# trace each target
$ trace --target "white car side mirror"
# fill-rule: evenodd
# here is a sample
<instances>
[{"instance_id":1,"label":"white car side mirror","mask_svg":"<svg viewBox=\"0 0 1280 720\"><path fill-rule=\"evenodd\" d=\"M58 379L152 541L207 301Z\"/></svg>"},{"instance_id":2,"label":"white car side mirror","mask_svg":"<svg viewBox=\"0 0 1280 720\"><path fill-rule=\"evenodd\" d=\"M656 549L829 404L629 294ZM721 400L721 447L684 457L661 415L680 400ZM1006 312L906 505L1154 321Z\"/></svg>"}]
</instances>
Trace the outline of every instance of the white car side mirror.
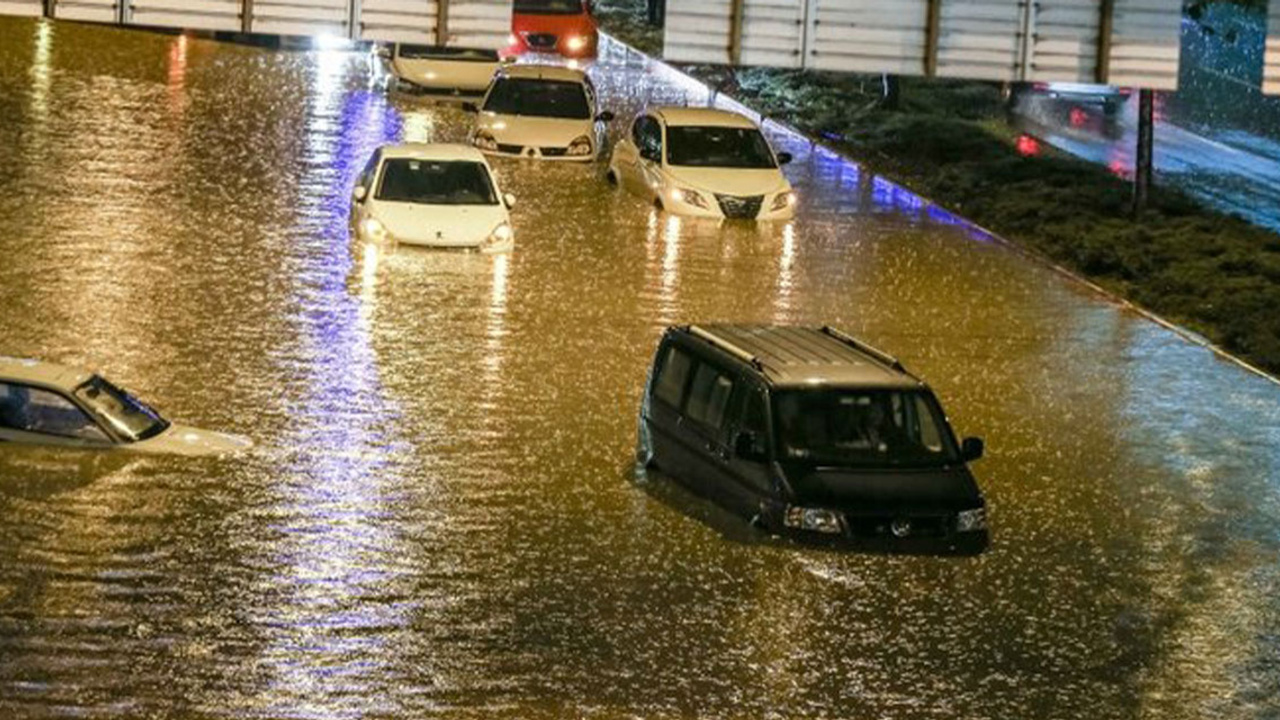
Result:
<instances>
[{"instance_id":1,"label":"white car side mirror","mask_svg":"<svg viewBox=\"0 0 1280 720\"><path fill-rule=\"evenodd\" d=\"M367 195L367 189L363 186L356 186L353 191L353 199L357 202L363 202Z\"/></svg>"},{"instance_id":2,"label":"white car side mirror","mask_svg":"<svg viewBox=\"0 0 1280 720\"><path fill-rule=\"evenodd\" d=\"M513 208L516 203L516 198L513 194L509 193L504 193L503 198L504 203L508 209Z\"/></svg>"}]
</instances>

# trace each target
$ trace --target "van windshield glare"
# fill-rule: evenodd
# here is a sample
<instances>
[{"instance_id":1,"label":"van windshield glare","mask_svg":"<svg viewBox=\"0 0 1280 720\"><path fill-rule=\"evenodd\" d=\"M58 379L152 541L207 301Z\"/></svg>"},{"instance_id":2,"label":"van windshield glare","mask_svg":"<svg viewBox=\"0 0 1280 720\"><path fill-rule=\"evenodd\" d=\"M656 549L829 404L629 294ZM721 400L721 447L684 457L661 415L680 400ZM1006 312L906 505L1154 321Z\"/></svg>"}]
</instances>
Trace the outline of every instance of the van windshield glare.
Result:
<instances>
[{"instance_id":1,"label":"van windshield glare","mask_svg":"<svg viewBox=\"0 0 1280 720\"><path fill-rule=\"evenodd\" d=\"M777 391L774 401L779 454L782 458L828 466L865 468L884 467L934 468L958 463L960 455L935 398L930 393L913 390L823 389Z\"/></svg>"}]
</instances>

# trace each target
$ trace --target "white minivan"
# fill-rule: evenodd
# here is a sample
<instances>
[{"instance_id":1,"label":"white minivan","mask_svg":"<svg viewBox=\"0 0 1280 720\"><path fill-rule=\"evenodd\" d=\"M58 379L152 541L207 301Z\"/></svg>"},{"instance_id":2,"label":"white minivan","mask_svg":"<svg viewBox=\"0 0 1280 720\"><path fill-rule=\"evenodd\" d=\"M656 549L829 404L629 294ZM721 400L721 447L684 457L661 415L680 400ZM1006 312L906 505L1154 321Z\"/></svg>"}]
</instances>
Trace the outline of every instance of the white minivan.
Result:
<instances>
[{"instance_id":1,"label":"white minivan","mask_svg":"<svg viewBox=\"0 0 1280 720\"><path fill-rule=\"evenodd\" d=\"M736 113L714 109L661 107L639 113L629 132L615 144L606 179L644 197L661 210L696 217L760 220L785 220L793 218L797 199L780 166L792 161L789 153L775 154L759 128L751 120Z\"/></svg>"},{"instance_id":2,"label":"white minivan","mask_svg":"<svg viewBox=\"0 0 1280 720\"><path fill-rule=\"evenodd\" d=\"M365 241L398 243L433 247L475 249L485 252L501 252L513 248L514 236L508 211L515 201L514 197L501 191L498 180L482 154L473 148L455 144L404 144L381 147L374 153L356 183L352 196L351 220L357 238Z\"/></svg>"}]
</instances>

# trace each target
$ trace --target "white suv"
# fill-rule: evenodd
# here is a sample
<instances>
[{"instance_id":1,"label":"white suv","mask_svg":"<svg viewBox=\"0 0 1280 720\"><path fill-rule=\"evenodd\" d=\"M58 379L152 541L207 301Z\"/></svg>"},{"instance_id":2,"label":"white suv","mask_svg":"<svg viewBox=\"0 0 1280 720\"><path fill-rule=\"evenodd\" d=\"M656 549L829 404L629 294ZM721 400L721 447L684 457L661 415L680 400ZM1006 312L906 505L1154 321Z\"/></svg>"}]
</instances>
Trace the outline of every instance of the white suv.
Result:
<instances>
[{"instance_id":1,"label":"white suv","mask_svg":"<svg viewBox=\"0 0 1280 720\"><path fill-rule=\"evenodd\" d=\"M607 175L608 180L648 199L660 209L687 216L757 220L788 220L795 215L796 196L779 167L791 161L789 153L775 154L758 128L751 120L735 113L713 109L655 108L641 113L634 121L630 132L615 144Z\"/></svg>"}]
</instances>

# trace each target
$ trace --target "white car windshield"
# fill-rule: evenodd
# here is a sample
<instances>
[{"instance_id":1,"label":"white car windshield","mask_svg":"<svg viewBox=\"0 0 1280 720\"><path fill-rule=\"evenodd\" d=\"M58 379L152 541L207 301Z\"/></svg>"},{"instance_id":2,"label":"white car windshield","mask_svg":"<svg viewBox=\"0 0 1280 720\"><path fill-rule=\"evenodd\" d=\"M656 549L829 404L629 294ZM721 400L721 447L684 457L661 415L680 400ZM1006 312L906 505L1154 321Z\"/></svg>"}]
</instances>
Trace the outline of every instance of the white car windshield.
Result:
<instances>
[{"instance_id":1,"label":"white car windshield","mask_svg":"<svg viewBox=\"0 0 1280 720\"><path fill-rule=\"evenodd\" d=\"M99 376L94 376L75 390L76 396L118 434L131 441L145 440L165 430L170 425L159 414L144 403Z\"/></svg>"},{"instance_id":2,"label":"white car windshield","mask_svg":"<svg viewBox=\"0 0 1280 720\"><path fill-rule=\"evenodd\" d=\"M767 169L778 167L767 142L759 130L752 128L674 126L667 129L667 162L673 166Z\"/></svg>"},{"instance_id":3,"label":"white car windshield","mask_svg":"<svg viewBox=\"0 0 1280 720\"><path fill-rule=\"evenodd\" d=\"M472 161L443 161L402 158L393 158L385 161L376 199L381 201L439 205L496 205L498 201L486 167L480 163Z\"/></svg>"},{"instance_id":4,"label":"white car windshield","mask_svg":"<svg viewBox=\"0 0 1280 720\"><path fill-rule=\"evenodd\" d=\"M778 439L782 455L789 459L836 467L939 467L959 462L959 454L939 407L930 393L912 390L817 389L778 392L775 398Z\"/></svg>"},{"instance_id":5,"label":"white car windshield","mask_svg":"<svg viewBox=\"0 0 1280 720\"><path fill-rule=\"evenodd\" d=\"M504 78L497 80L485 101L483 110L499 114L532 116L565 119L590 119L591 113L584 86L576 82L541 80L522 78Z\"/></svg>"}]
</instances>

